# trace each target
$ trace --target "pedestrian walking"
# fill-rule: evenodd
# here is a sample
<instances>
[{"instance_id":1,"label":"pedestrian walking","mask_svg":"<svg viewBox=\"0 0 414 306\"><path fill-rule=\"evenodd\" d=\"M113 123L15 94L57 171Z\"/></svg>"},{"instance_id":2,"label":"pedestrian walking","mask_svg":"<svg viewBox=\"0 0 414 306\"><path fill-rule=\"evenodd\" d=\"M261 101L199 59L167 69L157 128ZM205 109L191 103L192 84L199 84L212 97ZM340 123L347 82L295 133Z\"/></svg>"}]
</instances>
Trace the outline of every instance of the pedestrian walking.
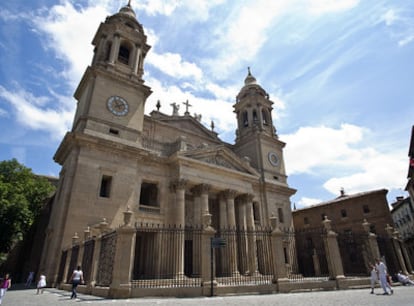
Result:
<instances>
[{"instance_id":1,"label":"pedestrian walking","mask_svg":"<svg viewBox=\"0 0 414 306\"><path fill-rule=\"evenodd\" d=\"M32 282L33 282L34 276L34 272L32 271L30 271L28 275L27 280L25 285L26 287L30 287Z\"/></svg>"},{"instance_id":2,"label":"pedestrian walking","mask_svg":"<svg viewBox=\"0 0 414 306\"><path fill-rule=\"evenodd\" d=\"M72 283L72 292L71 299L76 298L77 298L77 286L82 283L84 282L83 279L83 273L80 266L77 266L76 270L74 270L70 279L70 280Z\"/></svg>"},{"instance_id":3,"label":"pedestrian walking","mask_svg":"<svg viewBox=\"0 0 414 306\"><path fill-rule=\"evenodd\" d=\"M37 286L37 294L41 293L42 295L44 291L44 289L46 286L46 276L42 274L41 274L38 281Z\"/></svg>"},{"instance_id":4,"label":"pedestrian walking","mask_svg":"<svg viewBox=\"0 0 414 306\"><path fill-rule=\"evenodd\" d=\"M387 277L387 269L383 261L378 258L376 260L376 268L378 271L378 275L381 286L384 292L383 295L393 294L393 290L391 286L388 284ZM390 292L388 292L387 288L388 288Z\"/></svg>"},{"instance_id":5,"label":"pedestrian walking","mask_svg":"<svg viewBox=\"0 0 414 306\"><path fill-rule=\"evenodd\" d=\"M2 300L5 295L6 291L11 287L11 280L9 274L6 274L4 278L4 279L1 280L0 285L0 305L2 302Z\"/></svg>"},{"instance_id":6,"label":"pedestrian walking","mask_svg":"<svg viewBox=\"0 0 414 306\"><path fill-rule=\"evenodd\" d=\"M378 280L378 272L376 268L375 264L371 264L370 280L371 288L371 294L375 294L374 293L375 286Z\"/></svg>"}]
</instances>

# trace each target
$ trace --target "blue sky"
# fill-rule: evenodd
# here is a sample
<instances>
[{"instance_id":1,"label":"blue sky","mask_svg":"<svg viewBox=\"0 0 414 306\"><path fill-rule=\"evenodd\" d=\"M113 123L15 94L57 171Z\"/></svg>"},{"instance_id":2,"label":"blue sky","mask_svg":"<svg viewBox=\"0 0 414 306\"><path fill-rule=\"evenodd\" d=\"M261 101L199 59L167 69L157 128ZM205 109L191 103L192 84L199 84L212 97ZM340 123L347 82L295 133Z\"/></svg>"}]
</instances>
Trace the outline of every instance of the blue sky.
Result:
<instances>
[{"instance_id":1,"label":"blue sky","mask_svg":"<svg viewBox=\"0 0 414 306\"><path fill-rule=\"evenodd\" d=\"M234 144L236 121L232 106L246 76L248 65L260 85L267 91L274 102L273 119L280 139L287 143L284 153L289 185L298 190L292 200L298 208L335 198L342 187L348 194L385 188L389 190L388 198L391 203L398 195L408 195L404 192L408 167L408 149L414 111L413 95L414 49L414 1L350 0L258 0L254 1L196 0L131 0L132 5L152 47L146 59L144 80L154 90L146 105L146 114L154 110L156 101L161 100L161 112L172 114L171 103L189 100L192 113L202 114L202 122L208 127L212 119L222 140ZM0 3L0 130L0 160L15 158L39 174L58 176L60 168L53 160L53 156L66 131L70 130L76 105L73 93L92 57L93 50L91 42L99 24L126 4L128 0L61 0L13 0Z\"/></svg>"}]
</instances>

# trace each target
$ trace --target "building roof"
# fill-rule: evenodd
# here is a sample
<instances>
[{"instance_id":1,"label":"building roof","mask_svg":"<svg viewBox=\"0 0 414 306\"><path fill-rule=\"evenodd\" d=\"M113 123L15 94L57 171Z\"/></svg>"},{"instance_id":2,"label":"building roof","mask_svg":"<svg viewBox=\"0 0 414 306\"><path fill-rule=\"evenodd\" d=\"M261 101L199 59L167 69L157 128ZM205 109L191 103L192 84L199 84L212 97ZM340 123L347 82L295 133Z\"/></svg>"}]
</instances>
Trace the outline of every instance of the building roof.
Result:
<instances>
[{"instance_id":1,"label":"building roof","mask_svg":"<svg viewBox=\"0 0 414 306\"><path fill-rule=\"evenodd\" d=\"M294 213L297 211L302 211L310 209L317 207L321 207L330 205L335 203L339 203L345 201L362 197L379 193L384 193L385 196L388 192L388 189L381 189L377 190L362 192L349 195L344 193L332 200L327 201L316 204L303 208L298 209L292 212Z\"/></svg>"}]
</instances>

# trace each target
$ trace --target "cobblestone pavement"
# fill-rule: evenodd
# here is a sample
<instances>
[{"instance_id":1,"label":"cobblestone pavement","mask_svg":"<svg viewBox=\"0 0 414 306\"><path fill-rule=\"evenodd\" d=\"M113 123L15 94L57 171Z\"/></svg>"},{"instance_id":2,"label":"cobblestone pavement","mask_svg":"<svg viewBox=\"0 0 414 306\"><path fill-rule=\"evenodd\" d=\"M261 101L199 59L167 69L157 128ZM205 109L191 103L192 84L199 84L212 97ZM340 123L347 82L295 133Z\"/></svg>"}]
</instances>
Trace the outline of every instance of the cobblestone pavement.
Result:
<instances>
[{"instance_id":1,"label":"cobblestone pavement","mask_svg":"<svg viewBox=\"0 0 414 306\"><path fill-rule=\"evenodd\" d=\"M183 306L206 305L216 306L219 305L239 306L260 305L260 306L289 305L301 306L348 305L356 306L363 305L384 306L394 305L398 306L409 305L414 305L414 287L398 287L394 288L394 295L386 296L381 295L381 289L376 289L375 294L370 294L370 289L358 289L334 291L307 292L286 294L256 295L227 296L223 297L179 298L142 298L117 300L107 299L78 293L78 299L74 300L70 300L70 292L49 288L42 294L36 295L36 289L16 290L9 290L3 299L3 305L23 306L36 305L62 306L71 305L91 305L95 306L106 305L166 305Z\"/></svg>"}]
</instances>

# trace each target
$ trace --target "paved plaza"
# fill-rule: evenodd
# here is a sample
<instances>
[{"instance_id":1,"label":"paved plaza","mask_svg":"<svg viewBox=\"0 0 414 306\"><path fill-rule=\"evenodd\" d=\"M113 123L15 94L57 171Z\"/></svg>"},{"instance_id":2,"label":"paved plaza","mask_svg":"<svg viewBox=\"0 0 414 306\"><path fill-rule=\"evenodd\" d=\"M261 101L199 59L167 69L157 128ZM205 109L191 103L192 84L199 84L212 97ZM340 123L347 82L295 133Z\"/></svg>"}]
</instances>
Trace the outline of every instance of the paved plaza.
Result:
<instances>
[{"instance_id":1,"label":"paved plaza","mask_svg":"<svg viewBox=\"0 0 414 306\"><path fill-rule=\"evenodd\" d=\"M9 290L3 300L3 305L23 306L36 305L62 306L71 305L91 305L95 306L102 305L166 305L183 306L206 305L218 306L219 305L240 306L257 305L264 306L285 305L305 306L344 305L351 305L355 306L360 305L386 306L393 305L399 306L408 305L414 305L414 287L404 287L400 286L395 288L394 295L386 296L381 295L381 290L377 288L375 294L370 294L370 289L358 289L333 291L306 292L286 294L258 295L244 295L238 296L187 298L140 298L116 300L112 299L108 299L82 294L78 294L78 299L74 300L70 300L70 292L49 288L42 294L36 296L36 289L17 290L19 289Z\"/></svg>"}]
</instances>

